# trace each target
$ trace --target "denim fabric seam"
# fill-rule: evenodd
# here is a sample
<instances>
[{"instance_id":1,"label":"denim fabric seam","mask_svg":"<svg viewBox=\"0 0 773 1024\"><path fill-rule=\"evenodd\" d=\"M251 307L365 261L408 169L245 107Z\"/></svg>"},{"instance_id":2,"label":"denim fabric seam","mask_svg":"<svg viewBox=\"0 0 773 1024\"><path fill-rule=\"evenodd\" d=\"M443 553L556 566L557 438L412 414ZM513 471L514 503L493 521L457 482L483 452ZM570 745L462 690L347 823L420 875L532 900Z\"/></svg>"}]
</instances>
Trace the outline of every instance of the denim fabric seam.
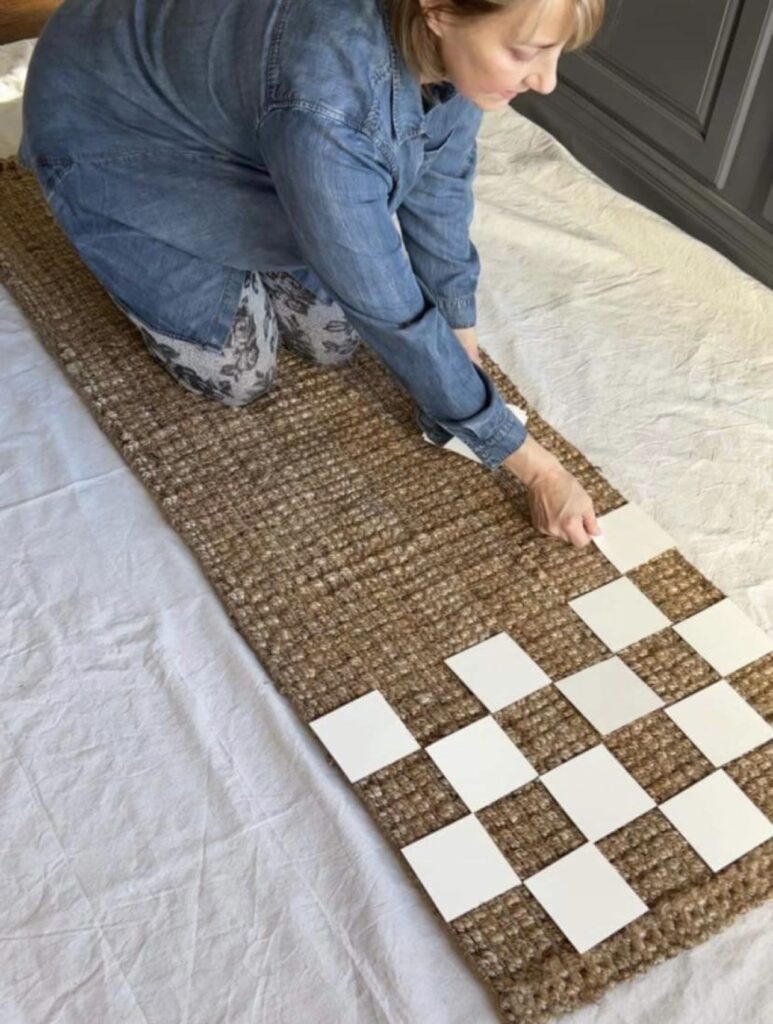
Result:
<instances>
[{"instance_id":1,"label":"denim fabric seam","mask_svg":"<svg viewBox=\"0 0 773 1024\"><path fill-rule=\"evenodd\" d=\"M211 345L205 342L201 344L218 352L222 351L229 336L236 310L231 313L230 317L226 319L223 315L224 306L226 306L226 299L231 300L231 292L235 292L235 303L238 310L239 300L247 282L250 271L240 271L236 268L230 268L241 274L241 279L229 271L224 277L224 282L220 298L216 307L216 311L213 317L213 336L217 334L224 320L226 326L222 345Z\"/></svg>"},{"instance_id":2,"label":"denim fabric seam","mask_svg":"<svg viewBox=\"0 0 773 1024\"><path fill-rule=\"evenodd\" d=\"M508 415L507 415L500 426L488 441L489 444L493 447L500 441L508 431L512 425Z\"/></svg>"},{"instance_id":3,"label":"denim fabric seam","mask_svg":"<svg viewBox=\"0 0 773 1024\"><path fill-rule=\"evenodd\" d=\"M477 312L476 293L471 293L467 296L447 298L441 295L435 295L435 302L439 310L449 323L452 330L470 329L476 326L477 318ZM457 323L460 319L463 323ZM451 320L456 321L451 324Z\"/></svg>"},{"instance_id":4,"label":"denim fabric seam","mask_svg":"<svg viewBox=\"0 0 773 1024\"><path fill-rule=\"evenodd\" d=\"M505 407L501 415L504 417L501 423L487 439L483 440L477 436L475 431L462 425L454 432L466 443L479 444L485 446L493 446L499 441L510 426L508 415L508 411Z\"/></svg>"},{"instance_id":5,"label":"denim fabric seam","mask_svg":"<svg viewBox=\"0 0 773 1024\"><path fill-rule=\"evenodd\" d=\"M262 90L261 99L264 113L258 116L258 124L270 109L268 97L274 95L280 64L279 53L287 20L291 10L290 0L277 0L274 9L271 13L265 27L266 42L265 47L266 58L264 62L266 74L261 82ZM394 79L395 69L395 50L388 19L382 10L382 22L386 30L390 43L384 64L384 78ZM299 101L291 100L291 104Z\"/></svg>"},{"instance_id":6,"label":"denim fabric seam","mask_svg":"<svg viewBox=\"0 0 773 1024\"><path fill-rule=\"evenodd\" d=\"M130 320L139 322L149 333L163 336L163 338L184 343L205 349L209 351L219 352L223 350L230 328L230 323L227 323L227 329L221 345L216 345L211 342L189 337L164 327L152 323L145 317L141 317L127 305L111 292L107 292L114 304L119 307ZM217 311L212 317L211 327L217 328L220 326L221 314L225 302L226 294L234 279L232 275L227 275L217 306ZM239 285L239 292L236 298L238 305L238 300L244 285L244 276L250 271L242 272L243 276L242 281ZM212 329L209 333L215 333Z\"/></svg>"},{"instance_id":7,"label":"denim fabric seam","mask_svg":"<svg viewBox=\"0 0 773 1024\"><path fill-rule=\"evenodd\" d=\"M510 410L506 410L507 414L504 421L498 430L494 434L494 435L485 442L485 447L486 451L495 449L512 427L513 424L509 417L512 415L514 420L519 424L523 426ZM506 454L503 458L492 464L486 463L489 468L498 468L507 456ZM526 434L526 429L524 425L524 434Z\"/></svg>"},{"instance_id":8,"label":"denim fabric seam","mask_svg":"<svg viewBox=\"0 0 773 1024\"><path fill-rule=\"evenodd\" d=\"M261 82L260 110L253 129L256 136L260 133L264 119L277 108L306 109L344 124L368 138L385 158L391 174L396 178L400 172L396 154L392 154L391 147L381 142L378 138L341 112L321 104L299 99L281 100L276 98L276 86L280 64L279 53L286 22L290 12L289 0L279 0L266 25L266 49L265 74ZM386 13L382 11L381 16L389 41L384 78L389 78L396 86L396 50L391 33L391 28ZM403 141L421 137L423 124L419 124L414 134L404 134Z\"/></svg>"},{"instance_id":9,"label":"denim fabric seam","mask_svg":"<svg viewBox=\"0 0 773 1024\"><path fill-rule=\"evenodd\" d=\"M279 66L279 51L285 24L290 12L290 4L285 0L279 0L267 23L266 34L269 41L267 47L266 73L262 83L261 110L257 118L254 130L256 137L260 132L264 119L276 109L288 108L293 109L306 109L344 124L369 139L387 159L390 171L394 175L398 168L388 147L384 146L371 132L363 129L362 125L349 118L340 111L323 104L301 99L282 100L276 98L276 84ZM387 67L389 77L394 80L394 54L390 46L389 61ZM421 125L413 137L418 137L421 133Z\"/></svg>"},{"instance_id":10,"label":"denim fabric seam","mask_svg":"<svg viewBox=\"0 0 773 1024\"><path fill-rule=\"evenodd\" d=\"M215 337L224 323L225 329L222 343L218 345L210 341L197 338L186 337L168 329L156 328L152 329L176 340L201 347L211 351L219 352L223 349L231 328L235 312L229 318L223 317L223 310L227 299L231 298L231 292L236 291L235 297L237 306L248 271L240 271L235 268L229 268L229 272L225 274L222 289L206 335ZM234 276L233 271L241 275L241 280Z\"/></svg>"},{"instance_id":11,"label":"denim fabric seam","mask_svg":"<svg viewBox=\"0 0 773 1024\"><path fill-rule=\"evenodd\" d=\"M424 147L424 162L426 166L423 170L429 168L434 161L434 158L441 154L454 137L455 127L449 133L437 146L430 148ZM429 138L423 130L420 134L427 138Z\"/></svg>"},{"instance_id":12,"label":"denim fabric seam","mask_svg":"<svg viewBox=\"0 0 773 1024\"><path fill-rule=\"evenodd\" d=\"M471 148L466 161L462 169L462 176L466 176L472 167L477 161L477 136L473 141Z\"/></svg>"},{"instance_id":13,"label":"denim fabric seam","mask_svg":"<svg viewBox=\"0 0 773 1024\"><path fill-rule=\"evenodd\" d=\"M264 97L273 83L275 74L279 66L279 52L286 20L289 16L290 5L284 0L278 0L274 9L267 22L265 31L268 42L267 50L266 71L264 82Z\"/></svg>"},{"instance_id":14,"label":"denim fabric seam","mask_svg":"<svg viewBox=\"0 0 773 1024\"><path fill-rule=\"evenodd\" d=\"M108 163L117 163L145 157L156 160L168 151L170 156L175 156L179 159L180 151L171 147L157 146L130 150L103 150L95 153L87 152L58 157L46 155L35 159L49 164L70 162L74 164L97 165ZM219 154L207 153L200 153L185 151L186 162L190 163L194 162L205 163L220 159L229 159Z\"/></svg>"},{"instance_id":15,"label":"denim fabric seam","mask_svg":"<svg viewBox=\"0 0 773 1024\"><path fill-rule=\"evenodd\" d=\"M355 121L325 105L302 100L273 102L264 112L255 127L256 138L261 131L266 120L274 113L284 110L298 111L318 116L322 119L335 123L343 125L368 140L387 161L389 171L394 179L399 170L388 147L381 140L378 136L367 130Z\"/></svg>"},{"instance_id":16,"label":"denim fabric seam","mask_svg":"<svg viewBox=\"0 0 773 1024\"><path fill-rule=\"evenodd\" d=\"M68 162L75 163L101 163L108 161L128 159L149 154L158 154L158 148L145 147L128 151L99 151L95 154L84 153L61 155L62 156L47 155L36 157L36 160L49 164Z\"/></svg>"},{"instance_id":17,"label":"denim fabric seam","mask_svg":"<svg viewBox=\"0 0 773 1024\"><path fill-rule=\"evenodd\" d=\"M35 175L44 192L46 198L46 202L50 205L54 200L59 198L57 194L62 183L72 171L74 166L73 162L58 161L55 165L45 162L38 164L38 168L43 172L50 167L55 173L49 178L44 172L44 180L43 182L36 168Z\"/></svg>"},{"instance_id":18,"label":"denim fabric seam","mask_svg":"<svg viewBox=\"0 0 773 1024\"><path fill-rule=\"evenodd\" d=\"M73 162L73 157L61 155L63 156L38 156L33 158L32 162L32 166L47 166L54 167L71 165Z\"/></svg>"}]
</instances>

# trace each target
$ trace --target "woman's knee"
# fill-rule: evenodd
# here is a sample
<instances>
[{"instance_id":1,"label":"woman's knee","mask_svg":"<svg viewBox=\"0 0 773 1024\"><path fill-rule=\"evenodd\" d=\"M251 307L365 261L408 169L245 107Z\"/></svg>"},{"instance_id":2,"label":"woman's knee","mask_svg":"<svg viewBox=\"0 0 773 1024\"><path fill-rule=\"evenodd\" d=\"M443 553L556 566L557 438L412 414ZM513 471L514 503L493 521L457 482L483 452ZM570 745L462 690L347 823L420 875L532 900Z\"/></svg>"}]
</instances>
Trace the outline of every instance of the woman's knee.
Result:
<instances>
[{"instance_id":1,"label":"woman's knee","mask_svg":"<svg viewBox=\"0 0 773 1024\"><path fill-rule=\"evenodd\" d=\"M149 351L181 385L191 392L217 401L225 405L239 407L248 405L269 391L275 379L278 342L278 325L271 302L252 274L247 273L235 317L221 349L214 349L151 331L139 321L135 320Z\"/></svg>"},{"instance_id":2,"label":"woman's knee","mask_svg":"<svg viewBox=\"0 0 773 1024\"><path fill-rule=\"evenodd\" d=\"M275 380L275 368L273 367L268 370L255 375L249 380L242 379L228 383L224 390L222 380L220 384L219 393L211 395L223 404L233 407L242 407L247 406L270 392Z\"/></svg>"},{"instance_id":3,"label":"woman's knee","mask_svg":"<svg viewBox=\"0 0 773 1024\"><path fill-rule=\"evenodd\" d=\"M323 339L313 350L313 360L322 365L338 366L350 363L361 345L360 337L352 334L345 337L334 334Z\"/></svg>"},{"instance_id":4,"label":"woman's knee","mask_svg":"<svg viewBox=\"0 0 773 1024\"><path fill-rule=\"evenodd\" d=\"M341 365L351 361L361 342L360 337L346 318L339 305L322 298L307 288L290 273L283 271L260 271L259 277L272 302L280 328L280 337L283 344L308 360L321 365Z\"/></svg>"},{"instance_id":5,"label":"woman's knee","mask_svg":"<svg viewBox=\"0 0 773 1024\"><path fill-rule=\"evenodd\" d=\"M248 359L246 365L226 350L220 353L185 342L170 343L140 327L143 339L149 352L179 384L192 393L209 398L227 406L237 407L246 406L269 392L275 380L276 364L273 360Z\"/></svg>"}]
</instances>

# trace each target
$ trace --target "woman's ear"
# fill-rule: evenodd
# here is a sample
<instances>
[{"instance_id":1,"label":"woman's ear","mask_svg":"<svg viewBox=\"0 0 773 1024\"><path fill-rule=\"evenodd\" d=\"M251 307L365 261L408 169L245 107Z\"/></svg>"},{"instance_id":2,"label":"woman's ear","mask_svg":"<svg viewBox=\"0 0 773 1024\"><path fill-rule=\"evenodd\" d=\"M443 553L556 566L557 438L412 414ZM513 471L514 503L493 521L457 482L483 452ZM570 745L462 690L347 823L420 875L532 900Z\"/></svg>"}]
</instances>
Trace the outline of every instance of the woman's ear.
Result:
<instances>
[{"instance_id":1,"label":"woman's ear","mask_svg":"<svg viewBox=\"0 0 773 1024\"><path fill-rule=\"evenodd\" d=\"M433 0L419 0L425 22L430 30L440 38L442 36L441 15L434 10L436 5Z\"/></svg>"}]
</instances>

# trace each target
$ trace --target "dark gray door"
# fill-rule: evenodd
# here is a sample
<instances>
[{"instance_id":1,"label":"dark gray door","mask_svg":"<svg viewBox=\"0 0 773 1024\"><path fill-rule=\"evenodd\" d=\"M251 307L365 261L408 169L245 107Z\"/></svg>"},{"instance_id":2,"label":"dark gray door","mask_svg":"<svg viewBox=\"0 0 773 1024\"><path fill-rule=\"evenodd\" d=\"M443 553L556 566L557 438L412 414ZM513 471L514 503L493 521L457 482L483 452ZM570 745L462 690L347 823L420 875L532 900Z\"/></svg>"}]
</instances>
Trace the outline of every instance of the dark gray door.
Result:
<instances>
[{"instance_id":1,"label":"dark gray door","mask_svg":"<svg viewBox=\"0 0 773 1024\"><path fill-rule=\"evenodd\" d=\"M513 101L514 108L550 131L585 164L619 190L648 205L725 254L771 287L773 282L773 0L608 0L606 20L599 34L583 52L563 55L559 63L559 86L550 97L529 93Z\"/></svg>"}]
</instances>

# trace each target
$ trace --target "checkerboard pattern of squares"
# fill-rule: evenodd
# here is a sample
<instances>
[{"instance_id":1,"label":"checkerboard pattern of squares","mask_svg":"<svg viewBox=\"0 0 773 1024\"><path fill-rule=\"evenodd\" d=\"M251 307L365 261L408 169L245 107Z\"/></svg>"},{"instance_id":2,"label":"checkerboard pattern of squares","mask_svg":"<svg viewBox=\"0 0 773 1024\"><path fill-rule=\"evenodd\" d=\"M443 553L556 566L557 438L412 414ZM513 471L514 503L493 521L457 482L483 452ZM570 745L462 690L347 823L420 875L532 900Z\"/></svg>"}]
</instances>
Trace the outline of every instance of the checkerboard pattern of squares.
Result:
<instances>
[{"instance_id":1,"label":"checkerboard pattern of squares","mask_svg":"<svg viewBox=\"0 0 773 1024\"><path fill-rule=\"evenodd\" d=\"M607 657L562 679L551 679L513 638L503 631L462 651L450 652L445 663L489 713L422 748L380 692L372 691L310 722L312 729L351 782L356 782L423 749L469 813L401 847L403 856L444 919L450 921L513 888L523 885L579 953L584 953L648 911L648 906L599 848L600 841L652 811L664 817L712 872L718 872L773 837L772 822L724 769L734 760L772 741L773 728L725 677L773 652L773 641L727 597L680 621L673 621L626 575L676 545L638 506L629 503L598 519L604 533L594 541L621 577L568 601L569 607L606 646ZM534 783L544 788L544 799L554 801L582 836L582 844L535 871L519 873L484 825L485 810ZM655 713L661 714L707 759L713 771L665 798L649 792L613 752L614 733ZM495 715L550 687L562 695L598 735L597 743L545 771L538 771ZM722 678L672 702L662 699L619 655L626 647L664 630L672 631Z\"/></svg>"}]
</instances>

